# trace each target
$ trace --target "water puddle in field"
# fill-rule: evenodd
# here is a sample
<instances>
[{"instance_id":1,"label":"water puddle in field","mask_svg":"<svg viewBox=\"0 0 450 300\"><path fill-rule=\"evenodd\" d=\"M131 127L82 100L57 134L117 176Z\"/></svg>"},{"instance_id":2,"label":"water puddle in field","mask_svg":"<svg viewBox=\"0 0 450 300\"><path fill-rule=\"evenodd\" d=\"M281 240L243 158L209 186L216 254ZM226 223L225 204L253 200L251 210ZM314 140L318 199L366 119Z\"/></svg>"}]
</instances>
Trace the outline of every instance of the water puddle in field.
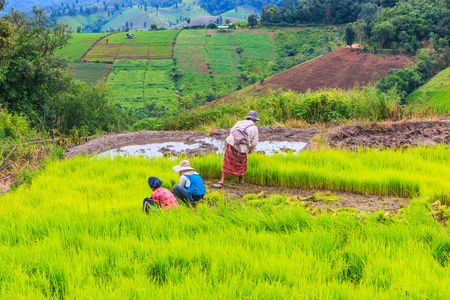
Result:
<instances>
[{"instance_id":1,"label":"water puddle in field","mask_svg":"<svg viewBox=\"0 0 450 300\"><path fill-rule=\"evenodd\" d=\"M152 143L154 144L124 146L118 149L114 149L98 154L97 157L133 156L159 157L166 156L189 155L187 156L200 155L211 153L223 153L225 148L225 141L212 138L202 138L192 141L192 143L178 142ZM307 143L302 142L284 141L263 141L258 143L255 152L271 155L275 153L297 153L302 150L307 146Z\"/></svg>"}]
</instances>

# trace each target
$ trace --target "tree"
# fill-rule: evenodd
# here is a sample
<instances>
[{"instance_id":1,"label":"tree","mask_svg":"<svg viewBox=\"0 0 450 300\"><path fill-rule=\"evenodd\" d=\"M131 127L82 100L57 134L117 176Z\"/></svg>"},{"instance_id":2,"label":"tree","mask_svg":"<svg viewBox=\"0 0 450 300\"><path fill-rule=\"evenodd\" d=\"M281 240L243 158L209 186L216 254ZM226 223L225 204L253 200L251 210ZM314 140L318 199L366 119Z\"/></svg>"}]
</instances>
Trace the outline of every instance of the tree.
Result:
<instances>
[{"instance_id":1,"label":"tree","mask_svg":"<svg viewBox=\"0 0 450 300\"><path fill-rule=\"evenodd\" d=\"M257 16L254 14L252 14L248 16L248 22L249 26L253 27L252 28L256 26L257 26Z\"/></svg>"},{"instance_id":2,"label":"tree","mask_svg":"<svg viewBox=\"0 0 450 300\"><path fill-rule=\"evenodd\" d=\"M64 46L71 36L69 25L62 23L56 24L49 20L42 9L35 8L28 20L23 13L13 9L2 21L12 24L15 29L13 34L5 42L14 41L9 50L0 59L0 99L0 103L10 111L26 114L34 126L41 123L45 117L45 109L48 100L60 93L64 93L67 86L71 80L67 73L67 66L64 60L54 57L55 50Z\"/></svg>"},{"instance_id":3,"label":"tree","mask_svg":"<svg viewBox=\"0 0 450 300\"><path fill-rule=\"evenodd\" d=\"M394 27L391 22L387 21L378 24L373 28L372 32L374 39L378 40L378 41L380 45L380 52L382 52L383 45L388 41L395 35L395 31Z\"/></svg>"},{"instance_id":4,"label":"tree","mask_svg":"<svg viewBox=\"0 0 450 300\"><path fill-rule=\"evenodd\" d=\"M212 29L216 29L217 27L217 25L215 24L216 23L210 22L207 27L207 28Z\"/></svg>"},{"instance_id":5,"label":"tree","mask_svg":"<svg viewBox=\"0 0 450 300\"><path fill-rule=\"evenodd\" d=\"M81 25L77 27L77 33L81 33L82 32L82 28Z\"/></svg>"},{"instance_id":6,"label":"tree","mask_svg":"<svg viewBox=\"0 0 450 300\"><path fill-rule=\"evenodd\" d=\"M157 29L157 25L153 23L151 25L151 30L156 30Z\"/></svg>"},{"instance_id":7,"label":"tree","mask_svg":"<svg viewBox=\"0 0 450 300\"><path fill-rule=\"evenodd\" d=\"M357 37L358 37L359 41L359 48L358 52L360 52L362 48L362 38L364 37L365 33L365 28L367 27L367 23L362 19L360 19L353 23L353 28Z\"/></svg>"},{"instance_id":8,"label":"tree","mask_svg":"<svg viewBox=\"0 0 450 300\"><path fill-rule=\"evenodd\" d=\"M186 21L188 25L190 24L191 20L189 17Z\"/></svg>"},{"instance_id":9,"label":"tree","mask_svg":"<svg viewBox=\"0 0 450 300\"><path fill-rule=\"evenodd\" d=\"M355 32L352 24L348 24L346 27L345 32L345 37L346 45L348 45L352 47L353 42L355 38Z\"/></svg>"}]
</instances>

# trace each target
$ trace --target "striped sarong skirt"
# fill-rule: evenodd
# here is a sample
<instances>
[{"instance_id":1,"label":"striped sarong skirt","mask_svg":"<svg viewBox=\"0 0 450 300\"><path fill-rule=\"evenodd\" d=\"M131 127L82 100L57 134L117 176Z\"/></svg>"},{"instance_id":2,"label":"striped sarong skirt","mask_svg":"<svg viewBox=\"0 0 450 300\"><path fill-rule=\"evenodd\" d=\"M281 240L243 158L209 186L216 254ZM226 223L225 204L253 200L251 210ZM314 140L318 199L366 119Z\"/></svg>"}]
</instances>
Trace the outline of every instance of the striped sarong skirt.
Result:
<instances>
[{"instance_id":1,"label":"striped sarong skirt","mask_svg":"<svg viewBox=\"0 0 450 300\"><path fill-rule=\"evenodd\" d=\"M222 172L229 175L236 177L241 177L245 175L247 170L247 154L243 153L239 153L234 147L227 143L226 142L226 147L225 151L223 164L222 168Z\"/></svg>"}]
</instances>

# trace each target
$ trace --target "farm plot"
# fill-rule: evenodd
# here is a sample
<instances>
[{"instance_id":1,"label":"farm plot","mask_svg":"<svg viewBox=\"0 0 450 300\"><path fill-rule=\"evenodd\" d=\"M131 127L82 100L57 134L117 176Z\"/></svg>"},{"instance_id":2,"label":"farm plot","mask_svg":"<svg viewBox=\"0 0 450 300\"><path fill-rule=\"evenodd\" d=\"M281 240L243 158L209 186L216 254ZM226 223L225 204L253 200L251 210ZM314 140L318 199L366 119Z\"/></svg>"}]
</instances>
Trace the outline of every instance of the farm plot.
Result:
<instances>
[{"instance_id":1,"label":"farm plot","mask_svg":"<svg viewBox=\"0 0 450 300\"><path fill-rule=\"evenodd\" d=\"M96 41L102 37L107 35L107 33L80 33L78 34L73 34L67 45L61 49L56 49L55 53L57 57L61 57L70 62L76 61L81 59L84 54L94 45Z\"/></svg>"},{"instance_id":2,"label":"farm plot","mask_svg":"<svg viewBox=\"0 0 450 300\"><path fill-rule=\"evenodd\" d=\"M171 44L152 44L149 50L148 55L150 59L168 59L172 58L172 50L173 48Z\"/></svg>"},{"instance_id":3,"label":"farm plot","mask_svg":"<svg viewBox=\"0 0 450 300\"><path fill-rule=\"evenodd\" d=\"M161 109L169 109L174 107L175 96L173 92L175 88L175 84L170 76L173 63L171 60L150 60L147 72L145 74L144 83L144 95L146 103L154 103Z\"/></svg>"},{"instance_id":4,"label":"farm plot","mask_svg":"<svg viewBox=\"0 0 450 300\"><path fill-rule=\"evenodd\" d=\"M239 63L238 56L234 47L230 46L227 46L208 46L207 51L207 59L211 66L211 69L215 75L228 75L226 76L234 75L234 76L238 75L238 71L237 67Z\"/></svg>"},{"instance_id":5,"label":"farm plot","mask_svg":"<svg viewBox=\"0 0 450 300\"><path fill-rule=\"evenodd\" d=\"M125 32L116 33L101 40L100 43L126 44L144 44L173 43L175 37L178 32L177 30L163 30L159 31L137 31L129 32L134 34L136 36L132 39L127 39L127 33Z\"/></svg>"},{"instance_id":6,"label":"farm plot","mask_svg":"<svg viewBox=\"0 0 450 300\"><path fill-rule=\"evenodd\" d=\"M172 107L171 100L175 98L172 91L175 85L170 77L170 72L173 65L172 60L117 60L112 69L106 83L110 85L116 97L117 103L130 108L142 108L146 103L155 102L166 107Z\"/></svg>"},{"instance_id":7,"label":"farm plot","mask_svg":"<svg viewBox=\"0 0 450 300\"><path fill-rule=\"evenodd\" d=\"M114 61L114 60L117 56L120 50L121 46L120 44L96 44L86 55L83 59L87 61Z\"/></svg>"},{"instance_id":8,"label":"farm plot","mask_svg":"<svg viewBox=\"0 0 450 300\"><path fill-rule=\"evenodd\" d=\"M177 37L176 45L184 46L193 45L200 45L204 46L205 44L206 37L205 30L203 29L201 30L182 30L178 36Z\"/></svg>"},{"instance_id":9,"label":"farm plot","mask_svg":"<svg viewBox=\"0 0 450 300\"><path fill-rule=\"evenodd\" d=\"M209 92L214 93L212 83L213 81L208 74L198 74L188 73L184 75L183 75L180 80L180 86L184 86L183 90L186 94L191 95L196 92L201 93L205 93Z\"/></svg>"},{"instance_id":10,"label":"farm plot","mask_svg":"<svg viewBox=\"0 0 450 300\"><path fill-rule=\"evenodd\" d=\"M111 69L112 64L97 63L78 63L72 68L72 72L75 78L79 80L89 82L94 84L98 82L103 81L106 77Z\"/></svg>"},{"instance_id":11,"label":"farm plot","mask_svg":"<svg viewBox=\"0 0 450 300\"><path fill-rule=\"evenodd\" d=\"M239 48L241 49L244 57L258 58L263 59L270 60L274 58L274 43L273 38L264 32L236 32L236 40L237 38Z\"/></svg>"},{"instance_id":12,"label":"farm plot","mask_svg":"<svg viewBox=\"0 0 450 300\"><path fill-rule=\"evenodd\" d=\"M177 38L177 42L174 49L174 56L178 63L179 67L183 73L188 73L203 74L209 71L207 67L206 61L205 30L184 30L180 32Z\"/></svg>"},{"instance_id":13,"label":"farm plot","mask_svg":"<svg viewBox=\"0 0 450 300\"><path fill-rule=\"evenodd\" d=\"M147 59L149 58L149 54L150 46L145 44L132 44L130 45L126 44L121 47L119 52L117 56L118 59Z\"/></svg>"},{"instance_id":14,"label":"farm plot","mask_svg":"<svg viewBox=\"0 0 450 300\"><path fill-rule=\"evenodd\" d=\"M144 101L144 92L143 88L145 75L148 67L148 60L116 60L107 79L106 83L110 85L116 97L116 101L122 105L129 107L141 106ZM137 103L141 103L138 106Z\"/></svg>"}]
</instances>

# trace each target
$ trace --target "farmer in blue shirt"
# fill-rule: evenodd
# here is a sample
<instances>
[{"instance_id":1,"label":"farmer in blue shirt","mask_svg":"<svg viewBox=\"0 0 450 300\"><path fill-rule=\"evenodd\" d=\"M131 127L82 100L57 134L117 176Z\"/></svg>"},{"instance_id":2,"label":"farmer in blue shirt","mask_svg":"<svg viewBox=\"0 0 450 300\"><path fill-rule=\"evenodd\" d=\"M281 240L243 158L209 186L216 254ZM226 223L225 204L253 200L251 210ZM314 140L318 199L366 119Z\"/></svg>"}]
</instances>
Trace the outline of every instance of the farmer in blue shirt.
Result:
<instances>
[{"instance_id":1,"label":"farmer in blue shirt","mask_svg":"<svg viewBox=\"0 0 450 300\"><path fill-rule=\"evenodd\" d=\"M179 165L173 167L173 170L180 174L180 180L179 185L173 185L173 194L182 201L187 204L191 204L192 202L196 202L202 199L205 193L205 187L202 179L198 173L190 166L190 162L187 160L182 160Z\"/></svg>"}]
</instances>

